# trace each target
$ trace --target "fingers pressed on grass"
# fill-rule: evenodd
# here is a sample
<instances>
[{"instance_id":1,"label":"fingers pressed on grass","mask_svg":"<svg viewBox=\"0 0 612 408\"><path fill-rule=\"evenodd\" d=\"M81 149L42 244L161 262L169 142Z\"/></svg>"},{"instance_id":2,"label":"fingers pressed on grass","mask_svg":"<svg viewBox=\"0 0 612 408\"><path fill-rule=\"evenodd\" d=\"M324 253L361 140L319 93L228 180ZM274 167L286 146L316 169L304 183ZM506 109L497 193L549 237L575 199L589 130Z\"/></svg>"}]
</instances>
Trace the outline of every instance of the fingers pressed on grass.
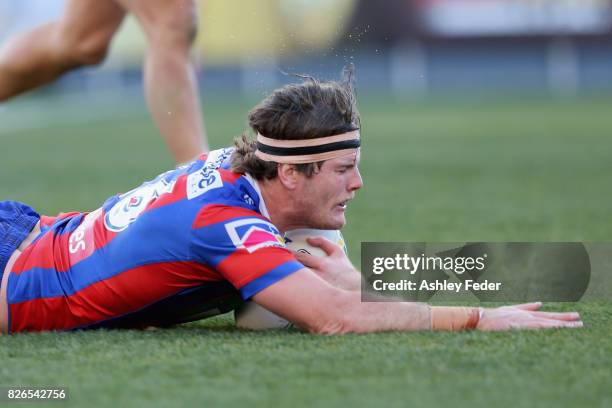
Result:
<instances>
[{"instance_id":1,"label":"fingers pressed on grass","mask_svg":"<svg viewBox=\"0 0 612 408\"><path fill-rule=\"evenodd\" d=\"M568 321L575 321L580 319L580 315L575 312L552 312L532 311L530 314L535 317L549 319Z\"/></svg>"},{"instance_id":2,"label":"fingers pressed on grass","mask_svg":"<svg viewBox=\"0 0 612 408\"><path fill-rule=\"evenodd\" d=\"M583 327L582 321L565 321L561 320L543 319L538 319L533 323L537 324L533 327L540 328L576 328Z\"/></svg>"},{"instance_id":3,"label":"fingers pressed on grass","mask_svg":"<svg viewBox=\"0 0 612 408\"><path fill-rule=\"evenodd\" d=\"M542 304L541 302L531 302L533 303L529 303L514 305L512 307L524 310L529 310L533 311L537 310L541 308Z\"/></svg>"}]
</instances>

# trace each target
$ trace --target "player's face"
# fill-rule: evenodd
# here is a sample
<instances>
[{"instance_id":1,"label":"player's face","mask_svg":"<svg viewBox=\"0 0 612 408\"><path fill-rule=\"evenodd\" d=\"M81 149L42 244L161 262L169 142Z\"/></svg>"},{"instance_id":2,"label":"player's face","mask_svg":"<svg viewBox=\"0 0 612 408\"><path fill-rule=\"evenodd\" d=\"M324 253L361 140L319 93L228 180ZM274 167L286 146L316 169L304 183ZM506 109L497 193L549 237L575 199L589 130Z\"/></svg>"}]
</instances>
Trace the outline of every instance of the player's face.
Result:
<instances>
[{"instance_id":1,"label":"player's face","mask_svg":"<svg viewBox=\"0 0 612 408\"><path fill-rule=\"evenodd\" d=\"M302 214L308 214L307 226L311 228L324 229L340 229L346 224L345 212L349 201L354 198L355 192L364 185L358 168L359 160L359 152L353 155L325 161L317 173L309 178L304 177L301 195Z\"/></svg>"}]
</instances>

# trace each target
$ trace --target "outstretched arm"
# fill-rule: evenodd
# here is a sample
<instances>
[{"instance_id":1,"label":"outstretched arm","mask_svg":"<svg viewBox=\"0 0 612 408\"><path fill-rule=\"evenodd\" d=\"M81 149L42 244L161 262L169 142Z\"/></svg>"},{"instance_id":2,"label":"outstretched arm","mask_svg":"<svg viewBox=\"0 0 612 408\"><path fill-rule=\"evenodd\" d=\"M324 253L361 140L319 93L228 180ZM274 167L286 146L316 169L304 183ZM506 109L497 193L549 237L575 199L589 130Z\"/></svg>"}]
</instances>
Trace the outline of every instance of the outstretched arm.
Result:
<instances>
[{"instance_id":1,"label":"outstretched arm","mask_svg":"<svg viewBox=\"0 0 612 408\"><path fill-rule=\"evenodd\" d=\"M426 330L431 327L430 306L420 303L380 302L361 302L360 292L340 289L331 285L308 269L304 268L261 291L253 297L258 304L292 322L306 331L322 334L340 334L352 332L360 333L380 331L401 331Z\"/></svg>"},{"instance_id":2,"label":"outstretched arm","mask_svg":"<svg viewBox=\"0 0 612 408\"><path fill-rule=\"evenodd\" d=\"M541 303L535 303L490 309L463 307L433 307L423 303L387 301L382 297L378 301L362 302L360 292L347 290L333 286L308 268L304 268L261 291L253 297L255 302L312 333L326 334L361 333L387 331L447 330L477 329L487 331L494 331L515 329L568 328L583 327L578 313L554 313L538 311Z\"/></svg>"}]
</instances>

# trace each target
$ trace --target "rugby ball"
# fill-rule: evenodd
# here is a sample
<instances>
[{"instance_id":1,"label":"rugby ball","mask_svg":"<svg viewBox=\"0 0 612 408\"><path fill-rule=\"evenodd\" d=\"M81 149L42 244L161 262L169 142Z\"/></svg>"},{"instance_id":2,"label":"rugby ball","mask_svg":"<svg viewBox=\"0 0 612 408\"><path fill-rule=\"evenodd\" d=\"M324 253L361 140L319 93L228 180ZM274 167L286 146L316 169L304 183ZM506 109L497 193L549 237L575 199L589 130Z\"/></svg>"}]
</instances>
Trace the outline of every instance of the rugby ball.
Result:
<instances>
[{"instance_id":1,"label":"rugby ball","mask_svg":"<svg viewBox=\"0 0 612 408\"><path fill-rule=\"evenodd\" d=\"M340 231L338 230L297 229L296 229L285 232L284 239L287 247L295 252L300 252L310 254L316 256L326 256L325 252L320 248L311 246L307 241L307 238L317 236L323 237L336 244L347 254L347 251L344 239Z\"/></svg>"},{"instance_id":2,"label":"rugby ball","mask_svg":"<svg viewBox=\"0 0 612 408\"><path fill-rule=\"evenodd\" d=\"M237 327L244 329L255 330L284 329L293 327L292 323L269 311L263 307L252 301L246 301L240 308L236 309L234 314ZM345 254L347 251L343 236L339 230L296 229L296 230L287 231L284 237L286 246L293 251L307 253L316 256L325 256L326 254L320 248L311 246L306 240L309 237L318 236L322 236L335 243L344 250Z\"/></svg>"}]
</instances>

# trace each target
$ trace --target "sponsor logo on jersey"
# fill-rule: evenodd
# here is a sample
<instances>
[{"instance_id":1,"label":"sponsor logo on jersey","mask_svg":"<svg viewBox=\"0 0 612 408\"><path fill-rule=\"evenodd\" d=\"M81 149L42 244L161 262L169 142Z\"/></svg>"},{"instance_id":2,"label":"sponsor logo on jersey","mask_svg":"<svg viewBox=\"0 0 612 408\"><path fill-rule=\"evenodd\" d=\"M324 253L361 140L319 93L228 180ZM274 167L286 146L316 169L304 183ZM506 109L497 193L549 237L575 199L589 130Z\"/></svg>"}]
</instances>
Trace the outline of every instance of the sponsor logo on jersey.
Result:
<instances>
[{"instance_id":1,"label":"sponsor logo on jersey","mask_svg":"<svg viewBox=\"0 0 612 408\"><path fill-rule=\"evenodd\" d=\"M251 206L255 206L255 202L251 196L247 194L244 194L243 199L245 202L246 203Z\"/></svg>"},{"instance_id":2,"label":"sponsor logo on jersey","mask_svg":"<svg viewBox=\"0 0 612 408\"><path fill-rule=\"evenodd\" d=\"M217 170L231 154L234 149L228 148L216 150L210 152L202 169L197 172L190 174L187 179L187 198L190 200L199 196L213 189L221 188L223 184L219 171Z\"/></svg>"},{"instance_id":3,"label":"sponsor logo on jersey","mask_svg":"<svg viewBox=\"0 0 612 408\"><path fill-rule=\"evenodd\" d=\"M105 216L105 227L109 230L115 232L119 232L124 230L145 210L149 203L163 194L169 193L173 190L176 180L167 181L161 176L155 180L145 184L123 195L119 201L113 206Z\"/></svg>"},{"instance_id":4,"label":"sponsor logo on jersey","mask_svg":"<svg viewBox=\"0 0 612 408\"><path fill-rule=\"evenodd\" d=\"M224 148L222 149L214 150L209 153L205 162L204 167L212 169L217 169L222 166L223 162L230 157L234 149L232 148Z\"/></svg>"},{"instance_id":5,"label":"sponsor logo on jersey","mask_svg":"<svg viewBox=\"0 0 612 408\"><path fill-rule=\"evenodd\" d=\"M187 198L190 200L199 196L213 189L221 188L223 184L220 173L216 170L205 167L198 172L190 174L187 179Z\"/></svg>"},{"instance_id":6,"label":"sponsor logo on jersey","mask_svg":"<svg viewBox=\"0 0 612 408\"><path fill-rule=\"evenodd\" d=\"M232 242L237 249L244 249L251 253L259 249L266 247L285 247L284 240L276 227L269 222L258 218L248 218L230 222L225 225L226 230Z\"/></svg>"}]
</instances>

